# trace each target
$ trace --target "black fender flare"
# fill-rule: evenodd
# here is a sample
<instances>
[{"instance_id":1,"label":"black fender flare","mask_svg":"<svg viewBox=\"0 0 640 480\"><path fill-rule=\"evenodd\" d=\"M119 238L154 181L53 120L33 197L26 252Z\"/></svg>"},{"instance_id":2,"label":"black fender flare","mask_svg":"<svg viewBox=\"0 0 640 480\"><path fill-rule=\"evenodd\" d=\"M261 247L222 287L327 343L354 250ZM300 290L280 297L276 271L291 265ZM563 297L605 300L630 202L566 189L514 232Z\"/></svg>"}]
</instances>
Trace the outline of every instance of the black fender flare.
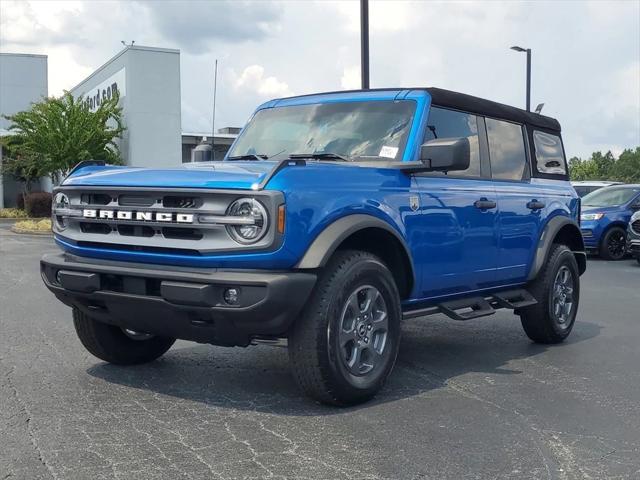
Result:
<instances>
[{"instance_id":1,"label":"black fender flare","mask_svg":"<svg viewBox=\"0 0 640 480\"><path fill-rule=\"evenodd\" d=\"M565 228L569 229L570 234L573 238L573 245L571 248L576 258L578 264L580 276L586 271L586 256L584 244L580 228L577 222L565 216L557 216L548 221L539 239L538 245L533 263L527 279L529 281L533 280L538 274L548 257L548 253L551 248L558 233Z\"/></svg>"},{"instance_id":2,"label":"black fender flare","mask_svg":"<svg viewBox=\"0 0 640 480\"><path fill-rule=\"evenodd\" d=\"M408 261L412 284L415 282L415 275L413 262L411 253L404 239L397 230L386 222L374 216L365 214L353 214L341 218L335 221L325 228L313 241L296 267L298 269L313 269L325 266L333 254L343 241L353 234L366 228L376 228L384 230L394 236L402 247Z\"/></svg>"}]
</instances>

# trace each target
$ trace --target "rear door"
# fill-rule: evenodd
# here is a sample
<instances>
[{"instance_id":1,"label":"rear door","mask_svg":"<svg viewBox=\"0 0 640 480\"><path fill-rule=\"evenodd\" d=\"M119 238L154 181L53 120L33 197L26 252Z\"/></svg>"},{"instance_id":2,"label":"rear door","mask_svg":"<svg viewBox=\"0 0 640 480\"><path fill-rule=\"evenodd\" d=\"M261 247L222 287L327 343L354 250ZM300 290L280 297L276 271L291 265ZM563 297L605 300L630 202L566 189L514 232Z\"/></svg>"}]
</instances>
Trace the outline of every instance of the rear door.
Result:
<instances>
[{"instance_id":1,"label":"rear door","mask_svg":"<svg viewBox=\"0 0 640 480\"><path fill-rule=\"evenodd\" d=\"M485 118L492 180L498 200L499 241L496 272L496 280L501 286L525 281L528 271L528 267L535 251L544 217L548 208L549 200L543 185L532 183L530 167L527 154L526 130L521 124L490 118Z\"/></svg>"},{"instance_id":2,"label":"rear door","mask_svg":"<svg viewBox=\"0 0 640 480\"><path fill-rule=\"evenodd\" d=\"M489 174L488 165L482 153L486 151L486 138L483 119L473 114L435 107L431 107L423 141L439 138L468 137L470 143L471 155L470 167L466 171L452 172L446 174L431 172L413 176L413 189L418 194L420 214L417 220L419 224L413 234L412 248L417 269L421 276L421 292L423 298L432 298L487 288L494 284L498 241L497 216L497 200Z\"/></svg>"}]
</instances>

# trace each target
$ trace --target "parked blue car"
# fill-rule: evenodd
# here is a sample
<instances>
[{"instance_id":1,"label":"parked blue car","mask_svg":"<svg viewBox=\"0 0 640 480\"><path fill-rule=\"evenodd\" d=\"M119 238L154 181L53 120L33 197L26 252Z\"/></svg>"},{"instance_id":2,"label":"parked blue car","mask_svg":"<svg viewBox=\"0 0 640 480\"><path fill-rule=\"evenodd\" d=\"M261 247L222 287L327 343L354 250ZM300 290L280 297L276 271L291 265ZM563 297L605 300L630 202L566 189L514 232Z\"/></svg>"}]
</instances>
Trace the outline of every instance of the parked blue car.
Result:
<instances>
[{"instance_id":1,"label":"parked blue car","mask_svg":"<svg viewBox=\"0 0 640 480\"><path fill-rule=\"evenodd\" d=\"M72 307L76 333L87 350L104 361L126 365L151 361L163 355L177 339L228 346L272 343L287 344L293 373L301 389L318 401L336 405L354 404L371 398L384 385L399 352L401 320L440 313L462 322L492 314L501 307L519 314L526 335L537 343L559 343L568 337L575 323L580 295L580 275L586 270L586 256L578 222L580 201L569 181L559 122L554 119L464 94L431 88L336 92L274 100L259 106L223 161L170 170L156 170L83 163L54 192L52 224L56 242L64 252L43 257L41 264L43 281L59 300Z\"/></svg>"},{"instance_id":2,"label":"parked blue car","mask_svg":"<svg viewBox=\"0 0 640 480\"><path fill-rule=\"evenodd\" d=\"M640 209L640 185L617 185L596 190L582 198L581 229L586 249L594 253L598 253L604 260L620 260L626 255L627 229L631 216Z\"/></svg>"}]
</instances>

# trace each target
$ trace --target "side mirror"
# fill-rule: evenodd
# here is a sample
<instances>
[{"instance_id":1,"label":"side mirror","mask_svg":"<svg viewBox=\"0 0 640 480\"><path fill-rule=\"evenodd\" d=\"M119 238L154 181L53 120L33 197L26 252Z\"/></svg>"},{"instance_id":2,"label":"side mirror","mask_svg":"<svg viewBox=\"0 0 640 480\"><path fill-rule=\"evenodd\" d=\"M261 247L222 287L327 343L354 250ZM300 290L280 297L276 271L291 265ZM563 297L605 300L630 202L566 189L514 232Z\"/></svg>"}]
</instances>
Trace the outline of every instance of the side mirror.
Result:
<instances>
[{"instance_id":1,"label":"side mirror","mask_svg":"<svg viewBox=\"0 0 640 480\"><path fill-rule=\"evenodd\" d=\"M421 145L420 152L420 160L425 166L427 170L438 171L458 171L468 169L470 164L470 144L468 138L463 137L457 138L441 138L431 140Z\"/></svg>"}]
</instances>

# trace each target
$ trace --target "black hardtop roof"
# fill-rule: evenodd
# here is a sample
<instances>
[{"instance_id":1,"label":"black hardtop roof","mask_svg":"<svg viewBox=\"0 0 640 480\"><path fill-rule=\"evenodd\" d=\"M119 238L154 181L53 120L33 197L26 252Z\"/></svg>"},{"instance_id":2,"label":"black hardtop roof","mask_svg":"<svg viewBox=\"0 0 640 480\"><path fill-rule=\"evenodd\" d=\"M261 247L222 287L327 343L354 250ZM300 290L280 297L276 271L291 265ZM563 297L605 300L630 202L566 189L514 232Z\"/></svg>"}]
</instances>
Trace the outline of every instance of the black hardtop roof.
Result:
<instances>
[{"instance_id":1,"label":"black hardtop roof","mask_svg":"<svg viewBox=\"0 0 640 480\"><path fill-rule=\"evenodd\" d=\"M511 106L469 95L438 88L430 87L425 89L430 93L432 100L432 104L439 106L462 110L478 114L535 126L538 127L560 132L561 128L559 123L556 119Z\"/></svg>"},{"instance_id":2,"label":"black hardtop roof","mask_svg":"<svg viewBox=\"0 0 640 480\"><path fill-rule=\"evenodd\" d=\"M400 93L404 91L421 90L429 92L432 98L432 103L442 107L461 110L473 113L539 127L553 131L560 132L561 128L559 123L556 119L497 102L461 93L434 87L422 87L404 88L399 87L395 88L377 88L365 90L359 89L324 92L294 96L285 98L296 98L320 95L352 93L378 91L391 91Z\"/></svg>"}]
</instances>

